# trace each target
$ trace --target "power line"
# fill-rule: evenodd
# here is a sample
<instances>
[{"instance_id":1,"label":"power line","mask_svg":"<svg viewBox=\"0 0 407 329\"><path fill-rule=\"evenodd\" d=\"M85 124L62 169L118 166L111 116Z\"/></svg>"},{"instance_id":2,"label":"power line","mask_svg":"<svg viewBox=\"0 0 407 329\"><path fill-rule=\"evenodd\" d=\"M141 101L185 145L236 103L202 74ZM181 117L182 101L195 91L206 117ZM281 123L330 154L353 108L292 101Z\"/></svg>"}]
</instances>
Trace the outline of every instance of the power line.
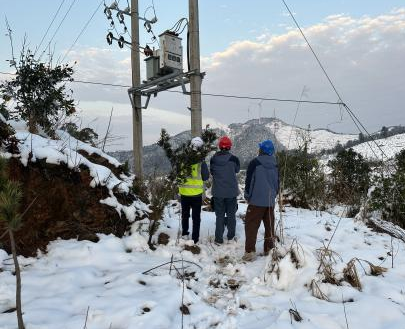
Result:
<instances>
[{"instance_id":1,"label":"power line","mask_svg":"<svg viewBox=\"0 0 407 329\"><path fill-rule=\"evenodd\" d=\"M46 50L50 45L52 41L56 35L60 28L62 24L68 15L71 10L73 6L77 0L73 0L67 11L61 21L54 33L49 42L46 48L44 49L39 58L40 59L45 52Z\"/></svg>"},{"instance_id":2,"label":"power line","mask_svg":"<svg viewBox=\"0 0 407 329\"><path fill-rule=\"evenodd\" d=\"M131 88L131 86L127 85L116 84L100 82L87 81L79 80L78 80L69 81L69 82L78 83L86 84L97 85L107 86L116 87L127 88Z\"/></svg>"},{"instance_id":3,"label":"power line","mask_svg":"<svg viewBox=\"0 0 407 329\"><path fill-rule=\"evenodd\" d=\"M319 65L339 99L340 103L342 103L359 131L363 134L362 128L377 147L387 159L389 159L383 150L379 145L374 139L354 113L342 100L340 95L325 69L314 50L305 35L301 28L290 9L284 0L282 0L285 6L294 22L308 46L313 54ZM380 158L373 149L371 145L368 143L369 148L371 149L376 158L380 160Z\"/></svg>"},{"instance_id":4,"label":"power line","mask_svg":"<svg viewBox=\"0 0 407 329\"><path fill-rule=\"evenodd\" d=\"M93 13L90 18L86 23L73 43L63 57L61 61L62 63L66 57L75 45L78 40L84 32L95 15L104 1L105 0L102 0L99 4L96 9Z\"/></svg>"},{"instance_id":5,"label":"power line","mask_svg":"<svg viewBox=\"0 0 407 329\"><path fill-rule=\"evenodd\" d=\"M269 101L285 102L302 103L318 104L335 105L346 105L340 102L320 101L305 100L299 99L300 100L292 99L268 98L253 96L242 96L226 94L202 93L201 94L202 96L219 97L225 98L246 99L250 100ZM127 85L115 84L99 82L89 81L78 80L74 80L70 82L79 83L97 85L117 87L126 88L131 88L131 86ZM166 92L176 93L183 94L183 91L166 90Z\"/></svg>"},{"instance_id":6,"label":"power line","mask_svg":"<svg viewBox=\"0 0 407 329\"><path fill-rule=\"evenodd\" d=\"M34 51L34 56L35 56L37 52L40 48L51 27L61 8L65 1L66 0L62 0L61 5L60 3L59 7L54 15L54 16L46 31L41 40L40 43L37 48L35 52Z\"/></svg>"},{"instance_id":7,"label":"power line","mask_svg":"<svg viewBox=\"0 0 407 329\"><path fill-rule=\"evenodd\" d=\"M205 93L201 93L202 96L217 97L238 99L242 99L264 101L289 102L298 104L303 103L315 104L336 105L346 105L343 103L339 102L321 101L317 101L297 99L291 99L271 98L267 98L255 96L248 96L224 94ZM73 80L68 82L95 85L107 86L125 88L131 88L131 86L129 85L116 84L100 82L79 80ZM183 94L183 91L166 90L166 92ZM0 72L0 74L15 75L15 73Z\"/></svg>"},{"instance_id":8,"label":"power line","mask_svg":"<svg viewBox=\"0 0 407 329\"><path fill-rule=\"evenodd\" d=\"M203 93L200 94L203 96L220 97L224 98L245 99L251 100L266 101L288 102L297 103L323 104L330 105L343 105L345 104L341 102L319 101L290 99L271 98L267 98L255 96L242 96L226 94ZM179 93L183 93L182 91L178 91L166 90L166 92Z\"/></svg>"}]
</instances>

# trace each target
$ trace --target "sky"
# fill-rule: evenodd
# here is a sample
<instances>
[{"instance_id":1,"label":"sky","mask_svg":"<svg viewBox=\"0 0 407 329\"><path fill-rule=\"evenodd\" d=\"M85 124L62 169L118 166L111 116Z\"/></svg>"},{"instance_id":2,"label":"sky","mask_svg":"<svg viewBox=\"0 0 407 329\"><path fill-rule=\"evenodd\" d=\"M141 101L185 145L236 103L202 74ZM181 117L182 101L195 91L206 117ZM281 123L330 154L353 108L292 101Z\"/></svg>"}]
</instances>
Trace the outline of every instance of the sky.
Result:
<instances>
[{"instance_id":1,"label":"sky","mask_svg":"<svg viewBox=\"0 0 407 329\"><path fill-rule=\"evenodd\" d=\"M337 102L337 97L286 10L282 1L253 0L249 2L241 0L200 0L199 5L201 68L206 74L202 86L203 92L210 93L298 99L306 86L303 99ZM347 0L335 1L313 0L306 1L288 0L288 4L335 85L343 100L354 112L370 132L377 131L384 125L405 125L405 26L404 1L394 0ZM53 49L54 56L74 65L74 79L126 85L131 84L130 52L128 48L120 49L115 43L110 46L105 42L109 24L103 12L104 5L98 0L16 0L1 8L1 17L6 17L12 29L14 51L18 53L25 35L29 48L35 49L41 44L36 56L43 53L42 60L47 58L47 48ZM221 126L254 118L275 116L291 124L314 128L327 128L337 132L356 133L357 129L346 113L337 106L321 105L301 105L294 121L297 105L265 101L237 100L202 96L203 123L213 126ZM74 83L72 87L77 106L80 125L95 128L101 136L105 133L110 113L113 107L112 134L118 138L108 149L131 149L131 108L126 88L96 86ZM186 95L163 92L150 101L149 107L143 111L143 141L145 145L156 142L162 127L174 134L190 128L189 99ZM158 21L152 28L156 35L173 26L178 19L188 16L188 0L154 0L154 6ZM4 21L2 21L0 39L0 72L13 72L7 61L11 56L11 48ZM139 0L139 13L148 18L153 17L152 0ZM140 23L140 40L142 45L151 42L151 37ZM80 36L81 31L96 9L96 14ZM119 8L127 7L127 0L119 0ZM186 48L186 32L181 35ZM50 24L60 5L60 10L52 24ZM143 59L141 65L142 77L145 71ZM116 24L118 32L122 31L120 24ZM9 77L0 73L0 79Z\"/></svg>"}]
</instances>

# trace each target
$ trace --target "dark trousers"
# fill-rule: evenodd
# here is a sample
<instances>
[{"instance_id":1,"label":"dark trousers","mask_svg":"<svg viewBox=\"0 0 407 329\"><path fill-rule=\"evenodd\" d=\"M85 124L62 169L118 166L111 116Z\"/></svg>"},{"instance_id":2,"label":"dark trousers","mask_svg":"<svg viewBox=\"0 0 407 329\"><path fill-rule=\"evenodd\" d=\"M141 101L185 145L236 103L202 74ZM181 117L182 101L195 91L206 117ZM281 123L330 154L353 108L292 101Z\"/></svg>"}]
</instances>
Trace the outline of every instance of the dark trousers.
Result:
<instances>
[{"instance_id":1,"label":"dark trousers","mask_svg":"<svg viewBox=\"0 0 407 329\"><path fill-rule=\"evenodd\" d=\"M214 208L216 216L215 242L219 243L223 243L223 237L225 225L226 225L228 231L227 236L229 240L233 239L235 235L236 221L237 198L222 198L214 197ZM226 218L224 217L226 213Z\"/></svg>"},{"instance_id":2,"label":"dark trousers","mask_svg":"<svg viewBox=\"0 0 407 329\"><path fill-rule=\"evenodd\" d=\"M264 252L266 253L273 248L274 244L274 207L262 207L253 205L249 205L247 209L245 220L245 233L246 237L245 246L245 252L256 252L255 248L258 230L262 221L265 229L264 244Z\"/></svg>"},{"instance_id":3,"label":"dark trousers","mask_svg":"<svg viewBox=\"0 0 407 329\"><path fill-rule=\"evenodd\" d=\"M189 223L190 211L192 207L192 239L196 244L199 240L200 223L201 219L200 217L202 201L202 194L195 196L181 196L182 218L182 235L189 235Z\"/></svg>"}]
</instances>

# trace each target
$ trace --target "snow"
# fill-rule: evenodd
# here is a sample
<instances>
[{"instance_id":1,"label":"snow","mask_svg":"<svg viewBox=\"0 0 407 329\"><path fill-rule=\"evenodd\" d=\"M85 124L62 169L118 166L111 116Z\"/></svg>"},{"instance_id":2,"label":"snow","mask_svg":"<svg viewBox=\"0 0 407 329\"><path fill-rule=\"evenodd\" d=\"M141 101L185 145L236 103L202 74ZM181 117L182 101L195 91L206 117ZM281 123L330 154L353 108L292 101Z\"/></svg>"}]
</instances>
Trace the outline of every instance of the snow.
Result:
<instances>
[{"instance_id":1,"label":"snow","mask_svg":"<svg viewBox=\"0 0 407 329\"><path fill-rule=\"evenodd\" d=\"M333 149L338 143L342 145L346 144L346 142L357 139L359 135L349 134L339 134L323 129L318 129L310 131L310 136L311 140L310 145L310 153L317 153L325 149ZM288 125L278 120L274 121L266 126L273 131L278 141L286 148L290 150L297 148L303 144L302 136L304 136L308 131L299 127Z\"/></svg>"},{"instance_id":2,"label":"snow","mask_svg":"<svg viewBox=\"0 0 407 329\"><path fill-rule=\"evenodd\" d=\"M179 205L167 208L159 231L171 235L168 246L159 246L154 252L148 248L146 231L148 220L133 223L132 234L121 239L111 235L99 235L100 242L56 240L49 245L47 254L41 254L36 258L19 257L22 267L22 294L24 317L27 329L83 328L88 310L86 327L90 329L127 328L181 328L181 305L183 286L174 269L170 274L169 265L142 274L146 271L173 259L180 270L183 261L189 273L194 272L195 279L185 280L184 303L191 313L183 318L184 328L245 328L279 328L346 329L344 306L350 328L379 329L404 327L404 312L405 244L399 240L393 240L395 268L391 268L391 240L389 236L372 232L364 223L328 213L289 208L283 214L285 238L284 245L279 244L276 251L279 255L278 270L271 271L272 256L261 256L264 229L260 228L256 247L258 256L254 262L246 263L241 260L244 250L244 225L241 219L246 210L246 204L239 204L237 224L237 242L214 246L215 215L210 212L202 212L200 254L195 255L183 248L193 245L192 241L177 240L179 225ZM317 270L319 265L316 250L327 244L337 225L338 227L329 248L339 254L333 267L339 278L348 261L355 257L386 267L388 271L380 276L371 276L366 265L366 274L358 262L357 267L362 287L362 292L344 282L339 286L320 282ZM15 278L12 274L12 260L0 249L0 329L16 328L16 313L2 313L14 306ZM309 287L314 278L329 301L314 298ZM301 323L291 322L289 310L295 306L303 319ZM298 261L297 267L292 260L289 250L295 250ZM238 285L237 289L229 288Z\"/></svg>"},{"instance_id":3,"label":"snow","mask_svg":"<svg viewBox=\"0 0 407 329\"><path fill-rule=\"evenodd\" d=\"M398 134L387 138L379 139L373 142L372 141L363 143L358 145L352 148L357 152L361 154L365 158L372 160L377 160L376 154L381 159L384 157L384 160L392 158L403 149L405 149L405 135L404 133ZM378 145L382 149L385 155L383 155L382 151L378 148Z\"/></svg>"},{"instance_id":4,"label":"snow","mask_svg":"<svg viewBox=\"0 0 407 329\"><path fill-rule=\"evenodd\" d=\"M110 197L100 201L114 208L121 214L121 209L128 220L132 222L136 219L136 214L140 216L145 212L149 212L148 206L139 200L134 201L130 206L121 205L112 191L116 188L118 192L128 193L132 186L133 177L123 175L119 178L108 168L99 164L93 163L79 152L84 150L88 155L96 154L106 160L115 167L121 166L119 162L99 149L76 139L64 131L60 130L55 131L58 139L50 139L36 134L32 134L27 131L27 125L22 121L7 121L16 131L15 136L19 142L18 147L21 154L0 153L4 158L18 157L23 165L27 166L29 161L34 162L38 160L45 160L46 163L59 165L65 163L69 169L80 171L82 166L88 168L91 178L90 187L105 186L109 191Z\"/></svg>"}]
</instances>

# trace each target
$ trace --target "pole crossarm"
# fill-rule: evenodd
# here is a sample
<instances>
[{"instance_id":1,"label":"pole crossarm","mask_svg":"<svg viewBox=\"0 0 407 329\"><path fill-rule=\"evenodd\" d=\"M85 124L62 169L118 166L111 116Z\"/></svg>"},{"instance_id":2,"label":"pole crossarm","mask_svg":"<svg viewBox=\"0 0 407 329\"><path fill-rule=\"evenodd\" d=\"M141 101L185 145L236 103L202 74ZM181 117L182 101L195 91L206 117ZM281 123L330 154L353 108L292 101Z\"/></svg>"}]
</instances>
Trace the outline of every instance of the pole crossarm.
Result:
<instances>
[{"instance_id":1,"label":"pole crossarm","mask_svg":"<svg viewBox=\"0 0 407 329\"><path fill-rule=\"evenodd\" d=\"M197 74L194 70L186 72L175 72L153 80L149 81L143 81L143 84L137 87L132 87L128 89L128 92L131 103L133 104L134 100L134 96L138 95L142 96L147 97L146 104L141 108L146 109L147 107L152 94L155 98L158 93L170 89L181 86L184 94L191 95L186 89L186 84L190 83L190 77ZM199 73L202 79L205 75L205 72Z\"/></svg>"}]
</instances>

